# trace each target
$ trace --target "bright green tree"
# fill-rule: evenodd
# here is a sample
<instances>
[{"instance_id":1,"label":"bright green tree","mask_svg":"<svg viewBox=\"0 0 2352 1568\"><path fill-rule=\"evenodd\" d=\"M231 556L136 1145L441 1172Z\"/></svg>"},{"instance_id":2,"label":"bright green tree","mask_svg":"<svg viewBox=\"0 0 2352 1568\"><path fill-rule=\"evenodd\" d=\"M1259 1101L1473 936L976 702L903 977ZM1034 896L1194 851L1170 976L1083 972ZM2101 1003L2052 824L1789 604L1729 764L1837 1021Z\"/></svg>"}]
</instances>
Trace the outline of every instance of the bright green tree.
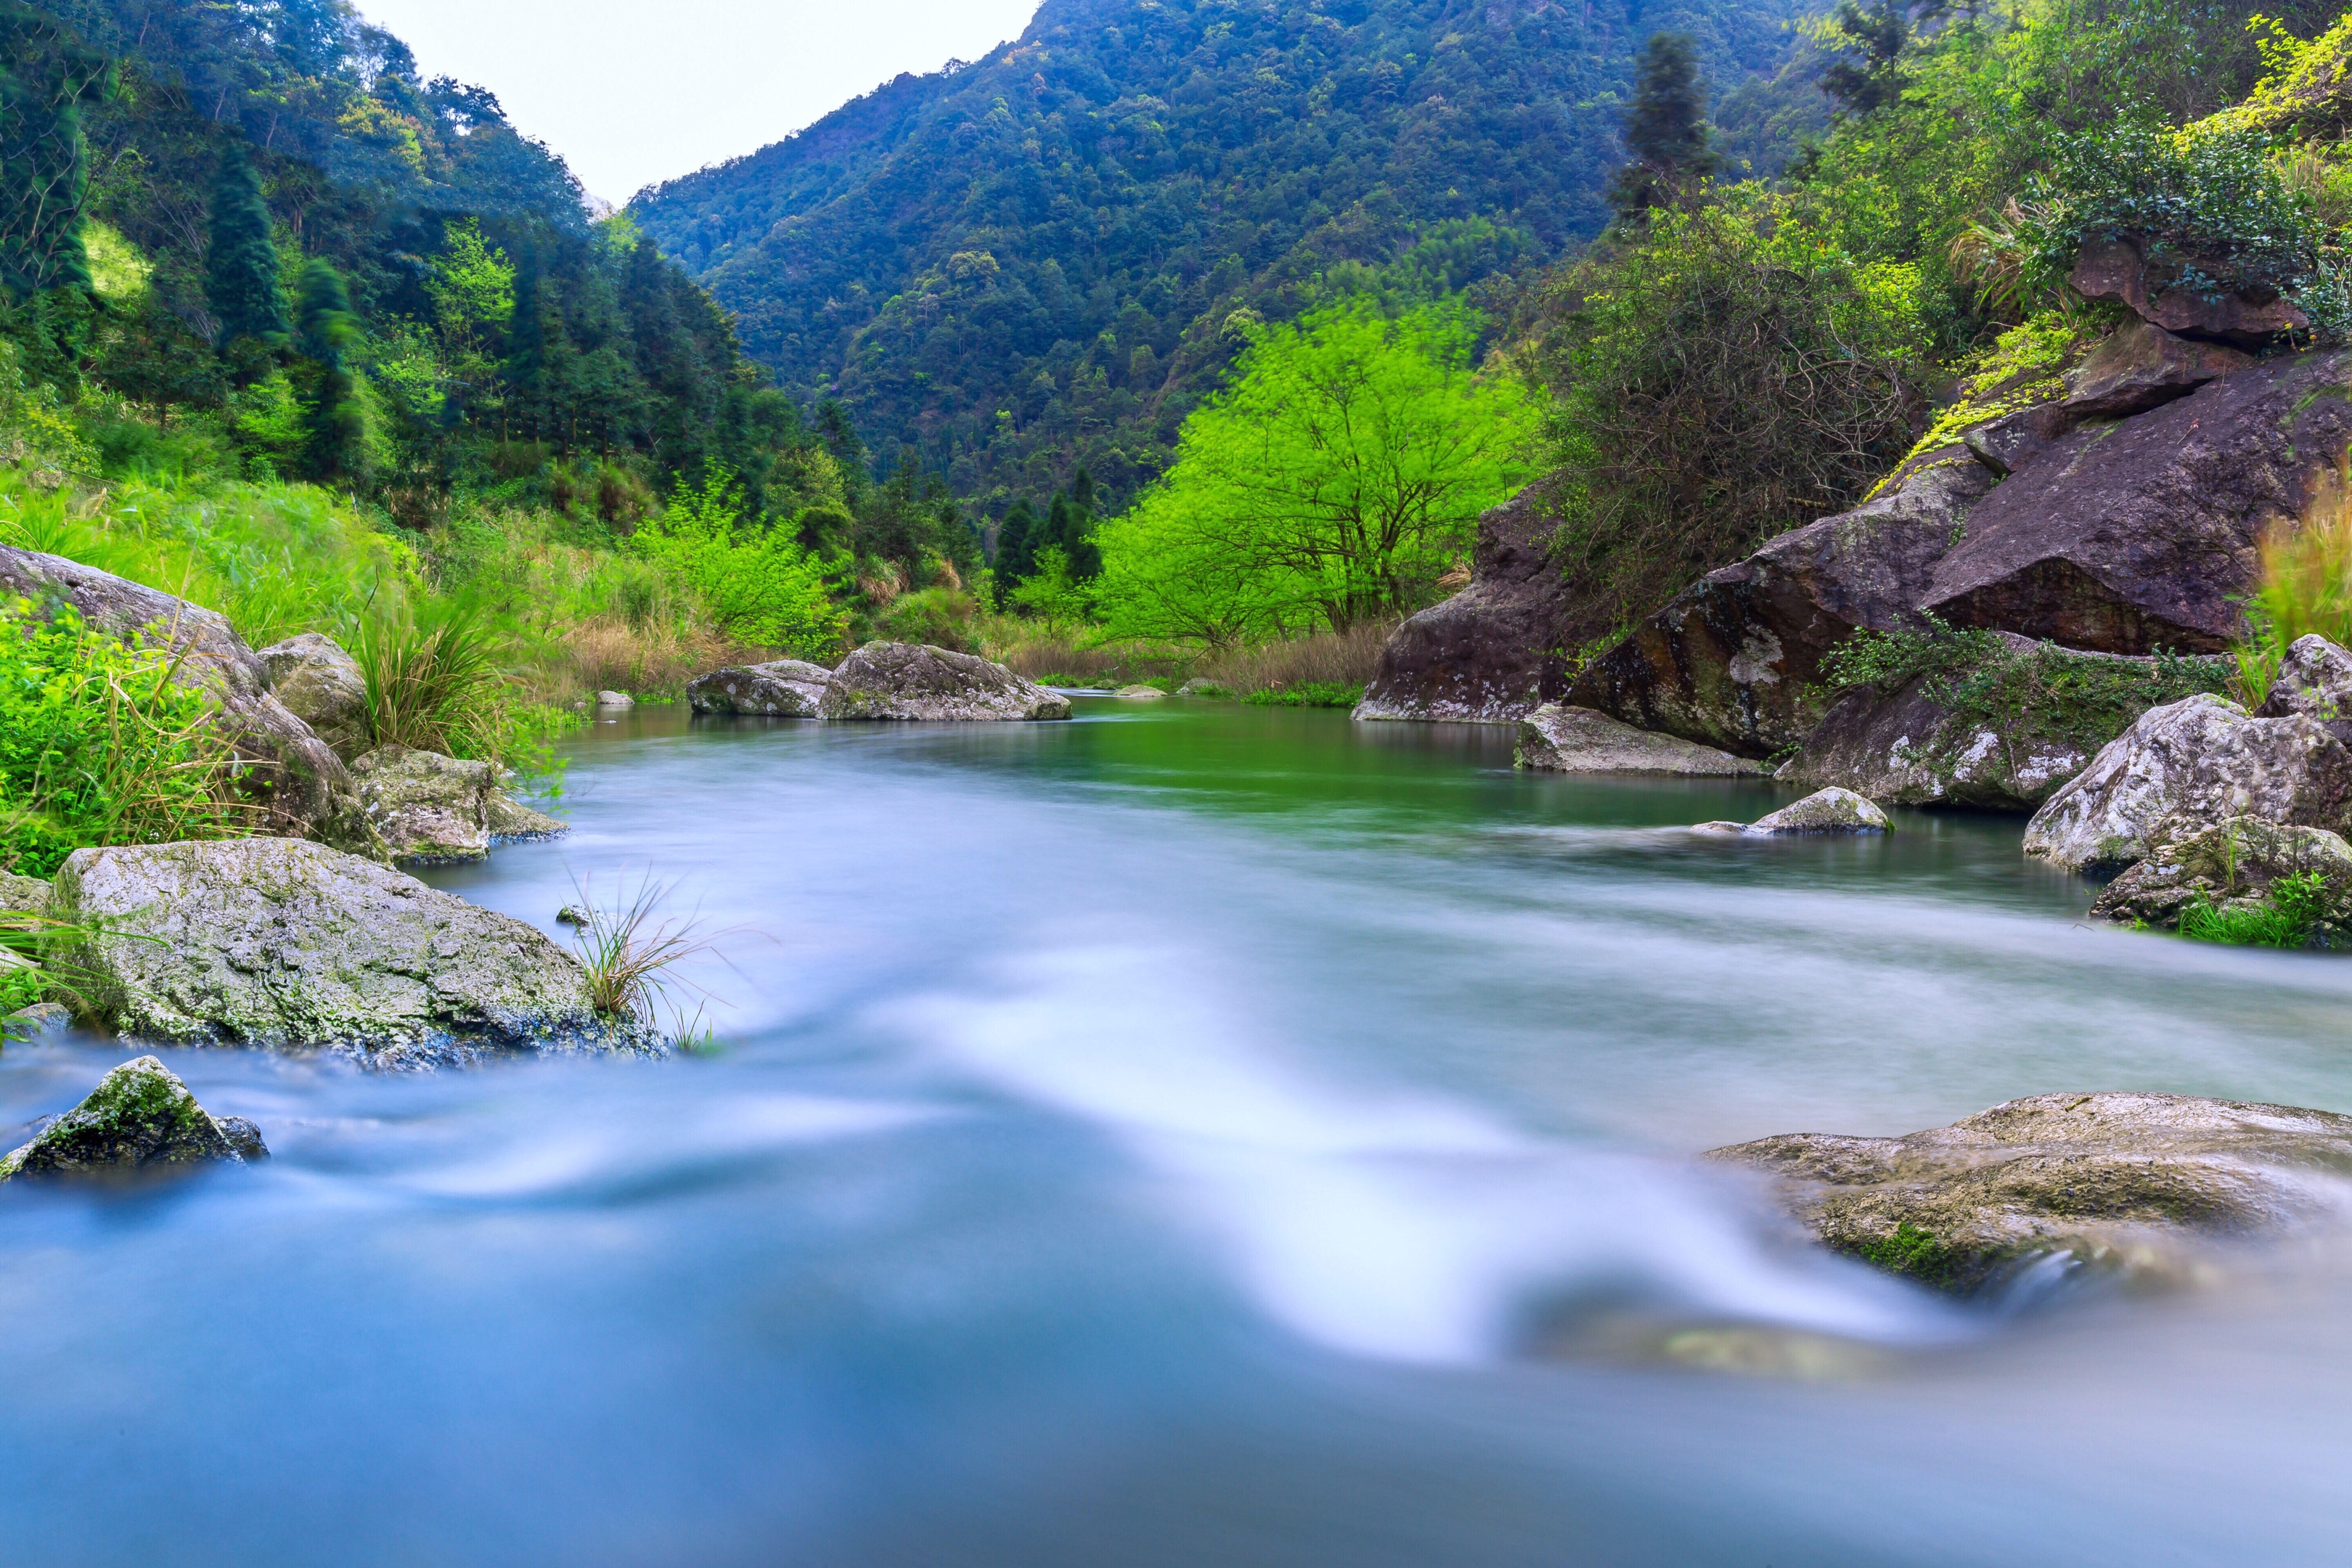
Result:
<instances>
[{"instance_id":1,"label":"bright green tree","mask_svg":"<svg viewBox=\"0 0 2352 1568\"><path fill-rule=\"evenodd\" d=\"M284 345L288 335L287 312L270 219L258 178L241 142L232 142L224 156L213 187L205 268L205 300L216 324L216 342L225 346L245 337L273 346Z\"/></svg>"},{"instance_id":2,"label":"bright green tree","mask_svg":"<svg viewBox=\"0 0 2352 1568\"><path fill-rule=\"evenodd\" d=\"M1234 384L1187 416L1172 468L1127 514L1101 524L1099 602L1115 633L1223 643L1328 626L1338 630L1418 608L1466 552L1477 515L1524 484L1539 421L1531 395L1515 377L1475 374L1469 361L1482 319L1459 302L1438 301L1391 321L1360 300L1320 310L1291 325L1255 328Z\"/></svg>"}]
</instances>

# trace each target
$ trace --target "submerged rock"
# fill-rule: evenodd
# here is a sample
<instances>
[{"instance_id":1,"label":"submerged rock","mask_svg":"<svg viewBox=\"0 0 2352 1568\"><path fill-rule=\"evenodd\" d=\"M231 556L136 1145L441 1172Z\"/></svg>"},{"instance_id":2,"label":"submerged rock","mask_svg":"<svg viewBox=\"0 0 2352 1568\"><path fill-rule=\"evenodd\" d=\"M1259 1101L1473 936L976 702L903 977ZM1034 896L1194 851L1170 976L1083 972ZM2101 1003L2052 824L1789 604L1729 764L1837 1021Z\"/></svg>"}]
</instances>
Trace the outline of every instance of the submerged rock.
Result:
<instances>
[{"instance_id":1,"label":"submerged rock","mask_svg":"<svg viewBox=\"0 0 2352 1568\"><path fill-rule=\"evenodd\" d=\"M1738 776L1761 773L1760 763L1673 736L1638 730L1589 709L1546 704L1522 721L1515 758L1517 766L1532 770L1584 773L1610 772L1689 776Z\"/></svg>"},{"instance_id":2,"label":"submerged rock","mask_svg":"<svg viewBox=\"0 0 2352 1568\"><path fill-rule=\"evenodd\" d=\"M803 660L781 659L752 666L723 668L695 679L688 687L688 702L696 712L745 716L818 718L824 692L832 672L822 666Z\"/></svg>"},{"instance_id":3,"label":"submerged rock","mask_svg":"<svg viewBox=\"0 0 2352 1568\"><path fill-rule=\"evenodd\" d=\"M335 1051L378 1068L463 1063L497 1052L665 1051L662 1037L643 1023L597 1014L580 963L536 929L365 860L300 841L256 839L86 849L70 856L58 880L59 916L105 925L76 955L90 1011L126 1037L157 1043Z\"/></svg>"},{"instance_id":4,"label":"submerged rock","mask_svg":"<svg viewBox=\"0 0 2352 1568\"><path fill-rule=\"evenodd\" d=\"M2091 907L2092 915L2122 923L2177 930L2185 910L2200 903L2223 911L2269 910L2274 883L2290 875L2315 875L2323 879L2300 944L2336 949L2352 942L2352 847L2340 834L2323 828L2283 825L2242 815L2159 845L2105 888Z\"/></svg>"},{"instance_id":5,"label":"submerged rock","mask_svg":"<svg viewBox=\"0 0 2352 1568\"><path fill-rule=\"evenodd\" d=\"M2352 750L2320 721L2297 713L2258 719L2225 699L2202 694L2149 710L2099 752L2087 768L2052 795L2028 824L2023 850L2070 869L2096 873L2116 871L2147 857L2152 847L2246 815L2279 823L2343 830L2352 811Z\"/></svg>"},{"instance_id":6,"label":"submerged rock","mask_svg":"<svg viewBox=\"0 0 2352 1568\"><path fill-rule=\"evenodd\" d=\"M347 763L368 749L372 740L366 677L355 659L334 641L318 633L305 633L258 650L257 656L268 669L273 695L299 718Z\"/></svg>"},{"instance_id":7,"label":"submerged rock","mask_svg":"<svg viewBox=\"0 0 2352 1568\"><path fill-rule=\"evenodd\" d=\"M1884 811L1871 801L1847 789L1833 787L1822 789L1747 826L1746 834L1758 837L1823 834L1891 833L1893 826Z\"/></svg>"},{"instance_id":8,"label":"submerged rock","mask_svg":"<svg viewBox=\"0 0 2352 1568\"><path fill-rule=\"evenodd\" d=\"M1754 1168L1775 1178L1784 1205L1823 1244L1947 1290L1965 1292L2003 1277L2028 1258L2059 1253L2122 1272L2179 1278L2192 1272L2200 1245L2214 1239L2273 1236L2352 1206L2352 1117L2301 1109L2161 1094L2046 1094L2004 1103L1948 1126L1895 1138L1790 1134L1712 1151L1706 1159Z\"/></svg>"},{"instance_id":9,"label":"submerged rock","mask_svg":"<svg viewBox=\"0 0 2352 1568\"><path fill-rule=\"evenodd\" d=\"M1072 710L1069 700L984 658L923 645L873 642L853 652L831 676L821 707L824 719L934 721L991 721L1069 719Z\"/></svg>"},{"instance_id":10,"label":"submerged rock","mask_svg":"<svg viewBox=\"0 0 2352 1568\"><path fill-rule=\"evenodd\" d=\"M215 1118L205 1111L182 1080L149 1055L114 1068L81 1102L44 1127L32 1141L0 1159L0 1183L17 1177L118 1175L217 1162L245 1163L268 1159L268 1152L255 1125L241 1118Z\"/></svg>"},{"instance_id":11,"label":"submerged rock","mask_svg":"<svg viewBox=\"0 0 2352 1568\"><path fill-rule=\"evenodd\" d=\"M1140 684L1133 684L1118 689L1113 694L1117 698L1134 700L1156 700L1164 698L1169 694L1155 687Z\"/></svg>"}]
</instances>

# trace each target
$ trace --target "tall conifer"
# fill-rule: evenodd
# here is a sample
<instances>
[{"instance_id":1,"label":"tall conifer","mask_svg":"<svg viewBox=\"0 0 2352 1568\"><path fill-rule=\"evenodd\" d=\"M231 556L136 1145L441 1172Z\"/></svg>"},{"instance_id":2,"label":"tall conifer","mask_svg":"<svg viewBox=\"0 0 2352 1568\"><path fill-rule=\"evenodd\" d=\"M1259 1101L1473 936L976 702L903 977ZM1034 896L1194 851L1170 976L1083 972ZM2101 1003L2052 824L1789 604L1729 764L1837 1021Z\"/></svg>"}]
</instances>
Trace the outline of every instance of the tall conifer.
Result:
<instances>
[{"instance_id":1,"label":"tall conifer","mask_svg":"<svg viewBox=\"0 0 2352 1568\"><path fill-rule=\"evenodd\" d=\"M223 348L243 337L275 347L284 346L288 337L287 305L278 275L278 258L258 177L242 144L233 142L223 158L213 188L205 279L206 302L217 324L216 341Z\"/></svg>"},{"instance_id":2,"label":"tall conifer","mask_svg":"<svg viewBox=\"0 0 2352 1568\"><path fill-rule=\"evenodd\" d=\"M1715 172L1720 162L1705 119L1706 93L1699 76L1696 43L1688 33L1661 33L1651 36L1640 63L1634 100L1624 119L1624 138L1633 161L1620 171L1611 191L1612 204L1622 217L1637 218L1650 208L1672 204L1701 178Z\"/></svg>"},{"instance_id":3,"label":"tall conifer","mask_svg":"<svg viewBox=\"0 0 2352 1568\"><path fill-rule=\"evenodd\" d=\"M359 336L361 326L352 311L346 282L331 261L320 257L307 263L299 279L298 307L299 351L319 367L308 456L310 470L319 478L355 477L364 467L366 425L364 409L344 355Z\"/></svg>"}]
</instances>

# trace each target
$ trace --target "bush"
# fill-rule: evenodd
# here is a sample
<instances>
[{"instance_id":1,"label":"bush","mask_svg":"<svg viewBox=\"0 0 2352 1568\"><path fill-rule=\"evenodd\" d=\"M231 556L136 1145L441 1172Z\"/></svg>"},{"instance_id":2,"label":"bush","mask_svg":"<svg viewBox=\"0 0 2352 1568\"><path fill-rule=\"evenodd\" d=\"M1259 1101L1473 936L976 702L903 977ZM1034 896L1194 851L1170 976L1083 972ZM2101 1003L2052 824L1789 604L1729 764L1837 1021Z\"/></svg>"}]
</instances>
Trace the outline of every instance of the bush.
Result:
<instances>
[{"instance_id":1,"label":"bush","mask_svg":"<svg viewBox=\"0 0 2352 1568\"><path fill-rule=\"evenodd\" d=\"M2325 876L2317 872L2300 872L2277 878L2259 904L2225 906L2214 903L2201 888L2180 914L2179 934L2187 939L2218 943L2293 949L2302 948L2326 910L2327 896Z\"/></svg>"},{"instance_id":2,"label":"bush","mask_svg":"<svg viewBox=\"0 0 2352 1568\"><path fill-rule=\"evenodd\" d=\"M875 618L877 634L891 641L924 644L954 651L976 653L981 649L975 621L980 608L971 595L958 589L938 586L898 596Z\"/></svg>"},{"instance_id":3,"label":"bush","mask_svg":"<svg viewBox=\"0 0 2352 1568\"><path fill-rule=\"evenodd\" d=\"M744 520L742 493L725 470L713 470L699 488L681 487L660 517L650 521L631 538L633 550L688 584L721 630L745 643L824 658L838 652L848 618L828 595L823 568L786 529L768 527Z\"/></svg>"},{"instance_id":4,"label":"bush","mask_svg":"<svg viewBox=\"0 0 2352 1568\"><path fill-rule=\"evenodd\" d=\"M250 812L234 799L232 749L210 719L211 701L200 689L173 683L177 659L164 647L122 643L88 628L68 605L43 622L26 601L0 607L0 869L33 876L51 876L71 852L83 847L232 837L247 832Z\"/></svg>"},{"instance_id":5,"label":"bush","mask_svg":"<svg viewBox=\"0 0 2352 1568\"><path fill-rule=\"evenodd\" d=\"M2260 578L2247 606L2248 633L2232 653L2237 664L2237 695L2251 707L2265 699L2286 649L2302 636L2318 634L2341 646L2352 646L2352 493L2341 474L2322 474L2299 527L2274 531L2260 547Z\"/></svg>"},{"instance_id":6,"label":"bush","mask_svg":"<svg viewBox=\"0 0 2352 1568\"><path fill-rule=\"evenodd\" d=\"M1352 709L1362 700L1363 685L1331 682L1311 682L1289 687L1270 687L1248 693L1243 700L1250 705Z\"/></svg>"}]
</instances>

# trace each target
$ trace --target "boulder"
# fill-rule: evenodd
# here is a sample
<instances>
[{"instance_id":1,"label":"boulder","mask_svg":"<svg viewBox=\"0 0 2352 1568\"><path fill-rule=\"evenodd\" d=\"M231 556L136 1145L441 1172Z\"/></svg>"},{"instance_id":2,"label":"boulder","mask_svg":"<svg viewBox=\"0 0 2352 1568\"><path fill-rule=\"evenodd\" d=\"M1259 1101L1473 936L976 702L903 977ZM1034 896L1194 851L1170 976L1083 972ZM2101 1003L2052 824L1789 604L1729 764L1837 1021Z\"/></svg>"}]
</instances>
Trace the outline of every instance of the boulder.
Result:
<instances>
[{"instance_id":1,"label":"boulder","mask_svg":"<svg viewBox=\"0 0 2352 1568\"><path fill-rule=\"evenodd\" d=\"M1849 790L1832 787L1822 789L1759 820L1744 828L1748 837L1769 837L1827 834L1891 833L1893 826L1884 811L1871 801Z\"/></svg>"},{"instance_id":2,"label":"boulder","mask_svg":"<svg viewBox=\"0 0 2352 1568\"><path fill-rule=\"evenodd\" d=\"M0 914L23 913L39 914L47 910L53 887L48 880L0 871Z\"/></svg>"},{"instance_id":3,"label":"boulder","mask_svg":"<svg viewBox=\"0 0 2352 1568\"><path fill-rule=\"evenodd\" d=\"M1559 520L1551 505L1551 481L1540 481L1481 517L1475 538L1470 584L1453 596L1404 620L1388 638L1354 717L1360 721L1391 720L1515 723L1542 702L1561 698L1568 684L1562 647L1570 639L1572 613L1568 585L1548 546Z\"/></svg>"},{"instance_id":4,"label":"boulder","mask_svg":"<svg viewBox=\"0 0 2352 1568\"><path fill-rule=\"evenodd\" d=\"M484 824L491 845L549 840L570 832L570 825L521 804L494 783L486 799Z\"/></svg>"},{"instance_id":5,"label":"boulder","mask_svg":"<svg viewBox=\"0 0 2352 1568\"><path fill-rule=\"evenodd\" d=\"M239 782L261 808L264 831L310 837L359 854L383 855L343 763L332 749L269 691L269 670L221 615L64 558L0 545L0 595L26 597L39 605L68 603L94 627L127 639L144 633L166 640L182 660L177 679L204 688L219 705L219 721L243 764Z\"/></svg>"},{"instance_id":6,"label":"boulder","mask_svg":"<svg viewBox=\"0 0 2352 1568\"><path fill-rule=\"evenodd\" d=\"M1165 697L1169 694L1150 685L1133 684L1118 689L1113 694L1117 698L1130 700L1158 700Z\"/></svg>"},{"instance_id":7,"label":"boulder","mask_svg":"<svg viewBox=\"0 0 2352 1568\"><path fill-rule=\"evenodd\" d=\"M2322 722L2300 714L2258 719L2225 699L2201 694L2147 711L2098 753L2086 769L2052 795L2028 825L2023 850L2072 870L2113 873L2147 857L2152 846L2242 816L2342 832L2352 819L2352 749Z\"/></svg>"},{"instance_id":8,"label":"boulder","mask_svg":"<svg viewBox=\"0 0 2352 1568\"><path fill-rule=\"evenodd\" d=\"M2030 813L2085 766L2090 758L2083 747L2063 740L2004 732L1983 721L1957 714L1937 697L1937 678L1919 675L1883 695L1874 688L1858 688L1835 702L1796 754L1774 774L1780 783L1809 788L1838 786L1883 804L1908 805L1951 805Z\"/></svg>"},{"instance_id":9,"label":"boulder","mask_svg":"<svg viewBox=\"0 0 2352 1568\"><path fill-rule=\"evenodd\" d=\"M2218 910L2268 909L2273 883L2289 875L2317 874L2323 882L2311 926L2302 933L2300 945L2339 949L2352 941L2352 848L2341 835L2325 828L2282 825L2252 816L2238 816L2158 845L2109 884L2092 905L2091 914L2115 922L2177 930L2184 910L2200 902Z\"/></svg>"},{"instance_id":10,"label":"boulder","mask_svg":"<svg viewBox=\"0 0 2352 1568\"><path fill-rule=\"evenodd\" d=\"M1895 1138L1788 1134L1714 1151L1706 1158L1758 1170L1773 1178L1784 1206L1824 1245L1945 1289L1963 1293L2005 1279L2030 1259L2065 1252L2083 1264L2158 1278L2188 1278L2212 1240L2271 1237L2344 1212L2352 1162L2352 1118L2321 1111L2165 1094L2065 1092L2013 1100L1940 1128Z\"/></svg>"},{"instance_id":11,"label":"boulder","mask_svg":"<svg viewBox=\"0 0 2352 1568\"><path fill-rule=\"evenodd\" d=\"M2006 630L2069 647L2126 654L2223 650L2243 629L2240 603L2255 581L2258 541L2276 528L2296 526L2316 479L2352 442L2352 351L2290 355L2211 381L2189 395L2118 423L2088 423L2064 435L1971 507L1962 531L1932 564L1932 580L1914 604L1957 626Z\"/></svg>"},{"instance_id":12,"label":"boulder","mask_svg":"<svg viewBox=\"0 0 2352 1568\"><path fill-rule=\"evenodd\" d=\"M1819 685L1822 658L1858 629L1891 630L1918 623L1916 607L1929 590L1936 564L1951 546L1973 504L1996 484L1993 472L1956 446L1915 460L1863 506L1778 536L1743 563L1714 572L1636 626L1630 637L1584 668L1565 700L1641 729L1664 731L1740 755L1764 758L1801 742L1824 715L1825 705Z\"/></svg>"},{"instance_id":13,"label":"boulder","mask_svg":"<svg viewBox=\"0 0 2352 1568\"><path fill-rule=\"evenodd\" d=\"M121 1176L220 1162L237 1163L268 1159L268 1152L254 1124L240 1118L215 1118L205 1111L184 1082L154 1057L147 1055L112 1068L85 1100L42 1128L33 1140L0 1159L0 1181L47 1176Z\"/></svg>"},{"instance_id":14,"label":"boulder","mask_svg":"<svg viewBox=\"0 0 2352 1568\"><path fill-rule=\"evenodd\" d=\"M2124 304L2141 319L2172 333L2219 341L2247 349L2259 348L2286 331L2308 330L2308 317L2272 289L2253 284L2218 288L2209 280L2228 271L2225 265L2170 247L2162 260L2149 261L2145 243L2135 235L2091 241L2081 247L2069 281L2086 299Z\"/></svg>"},{"instance_id":15,"label":"boulder","mask_svg":"<svg viewBox=\"0 0 2352 1568\"><path fill-rule=\"evenodd\" d=\"M1761 773L1763 764L1675 737L1637 730L1590 709L1545 704L1522 721L1515 759L1517 766L1530 770L1580 773L1620 773L1698 776L1738 776Z\"/></svg>"},{"instance_id":16,"label":"boulder","mask_svg":"<svg viewBox=\"0 0 2352 1568\"><path fill-rule=\"evenodd\" d=\"M488 804L494 790L493 769L487 762L459 760L393 743L370 752L351 764L368 814L397 864L424 865L459 863L486 858L490 848Z\"/></svg>"},{"instance_id":17,"label":"boulder","mask_svg":"<svg viewBox=\"0 0 2352 1568\"><path fill-rule=\"evenodd\" d=\"M662 1036L639 1019L598 1014L582 964L531 925L481 908L371 861L299 841L253 839L77 850L58 877L59 916L104 926L74 954L87 1006L100 1022L140 1042L334 1052L375 1068L463 1064L501 1052L665 1052Z\"/></svg>"},{"instance_id":18,"label":"boulder","mask_svg":"<svg viewBox=\"0 0 2352 1568\"><path fill-rule=\"evenodd\" d=\"M2315 633L2297 639L2285 652L2263 701L2254 710L2255 717L2269 718L2300 715L2331 725L2352 721L2352 653Z\"/></svg>"},{"instance_id":19,"label":"boulder","mask_svg":"<svg viewBox=\"0 0 2352 1568\"><path fill-rule=\"evenodd\" d=\"M2069 378L2069 390L2059 409L2073 421L2129 416L2185 396L2207 383L2257 363L2252 355L2224 345L2182 339L2150 322L2134 317L2100 342Z\"/></svg>"},{"instance_id":20,"label":"boulder","mask_svg":"<svg viewBox=\"0 0 2352 1568\"><path fill-rule=\"evenodd\" d=\"M696 712L748 716L817 718L825 685L833 673L822 666L802 660L782 659L753 666L723 668L695 679L688 687L688 702Z\"/></svg>"},{"instance_id":21,"label":"boulder","mask_svg":"<svg viewBox=\"0 0 2352 1568\"><path fill-rule=\"evenodd\" d=\"M626 693L610 689L597 692L594 699L594 705L600 709L629 709L635 705L634 697Z\"/></svg>"},{"instance_id":22,"label":"boulder","mask_svg":"<svg viewBox=\"0 0 2352 1568\"><path fill-rule=\"evenodd\" d=\"M11 1039L28 1039L42 1035L61 1032L71 1027L74 1021L70 1009L61 1004L43 1002L30 1005L0 1019L0 1036Z\"/></svg>"},{"instance_id":23,"label":"boulder","mask_svg":"<svg viewBox=\"0 0 2352 1568\"><path fill-rule=\"evenodd\" d=\"M335 642L321 634L305 633L257 651L268 671L273 696L304 722L347 763L368 749L372 740L366 677L356 660Z\"/></svg>"},{"instance_id":24,"label":"boulder","mask_svg":"<svg viewBox=\"0 0 2352 1568\"><path fill-rule=\"evenodd\" d=\"M824 719L940 721L1067 720L1072 714L1070 700L982 658L921 645L872 642L853 652L832 675L820 708Z\"/></svg>"}]
</instances>

